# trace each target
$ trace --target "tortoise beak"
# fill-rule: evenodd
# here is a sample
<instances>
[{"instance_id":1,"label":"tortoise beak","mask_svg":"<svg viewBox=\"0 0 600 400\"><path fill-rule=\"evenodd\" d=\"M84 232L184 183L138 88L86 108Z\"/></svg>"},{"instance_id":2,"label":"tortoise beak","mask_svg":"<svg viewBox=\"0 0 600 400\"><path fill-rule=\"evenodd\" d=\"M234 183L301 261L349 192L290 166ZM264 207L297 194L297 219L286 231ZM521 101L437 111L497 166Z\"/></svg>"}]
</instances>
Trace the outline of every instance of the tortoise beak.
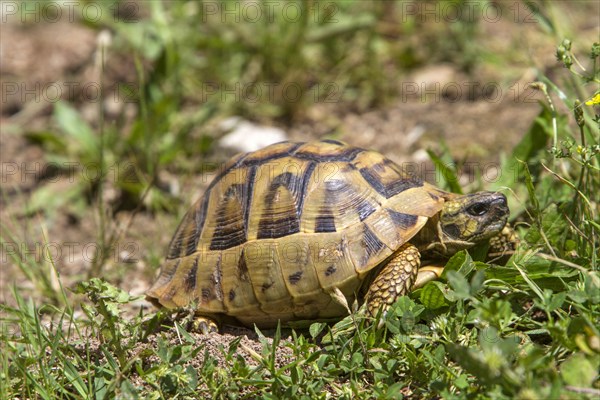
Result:
<instances>
[{"instance_id":1,"label":"tortoise beak","mask_svg":"<svg viewBox=\"0 0 600 400\"><path fill-rule=\"evenodd\" d=\"M506 197L504 194L500 193L495 193L493 194L497 197L491 201L491 204L495 207L497 207L500 211L505 213L509 213L509 210Z\"/></svg>"},{"instance_id":2,"label":"tortoise beak","mask_svg":"<svg viewBox=\"0 0 600 400\"><path fill-rule=\"evenodd\" d=\"M504 227L508 219L510 211L507 202L506 196L501 193L491 193L491 198L489 202L490 207L491 221L495 221L497 222L492 222L490 227L495 230L495 229L500 230Z\"/></svg>"}]
</instances>

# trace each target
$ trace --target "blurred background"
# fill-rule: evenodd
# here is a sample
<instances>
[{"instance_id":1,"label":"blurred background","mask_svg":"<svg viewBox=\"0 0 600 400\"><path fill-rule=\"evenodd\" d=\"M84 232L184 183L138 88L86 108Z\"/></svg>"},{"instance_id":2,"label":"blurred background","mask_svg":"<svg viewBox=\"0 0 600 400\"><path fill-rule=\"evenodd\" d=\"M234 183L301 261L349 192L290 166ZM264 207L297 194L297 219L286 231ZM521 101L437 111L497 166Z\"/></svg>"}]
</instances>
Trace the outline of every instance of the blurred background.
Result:
<instances>
[{"instance_id":1,"label":"blurred background","mask_svg":"<svg viewBox=\"0 0 600 400\"><path fill-rule=\"evenodd\" d=\"M165 253L170 237L185 210L199 197L222 163L235 152L251 150L276 141L333 138L380 151L398 163L411 163L416 174L442 187L467 191L510 184L498 177L500 163L547 108L539 104L545 94L529 86L533 81L562 81L574 88L564 62L571 54L584 54L570 63L589 69L589 49L598 38L598 1L561 2L557 1L280 1L239 1L1 2L1 78L2 89L1 136L2 183L0 201L3 239L1 301L11 304L10 287L14 282L25 295L60 304L57 270L65 287L89 277L101 276L129 292L141 294L149 285ZM458 182L446 182L433 166L450 165L458 174ZM578 91L581 99L592 96L597 84ZM565 125L576 126L572 118L564 118ZM563 44L563 59L556 51Z\"/></svg>"}]
</instances>

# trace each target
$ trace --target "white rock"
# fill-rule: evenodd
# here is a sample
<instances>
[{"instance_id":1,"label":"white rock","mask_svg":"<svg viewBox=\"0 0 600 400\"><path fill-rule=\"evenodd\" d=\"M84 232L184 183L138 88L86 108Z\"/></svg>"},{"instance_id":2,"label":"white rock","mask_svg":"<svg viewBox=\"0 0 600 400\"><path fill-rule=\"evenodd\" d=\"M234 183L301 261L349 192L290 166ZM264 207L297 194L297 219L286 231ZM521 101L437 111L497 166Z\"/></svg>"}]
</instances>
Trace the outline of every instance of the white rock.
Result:
<instances>
[{"instance_id":1,"label":"white rock","mask_svg":"<svg viewBox=\"0 0 600 400\"><path fill-rule=\"evenodd\" d=\"M416 125L414 128L405 135L405 139L406 145L405 143L406 149L410 147L414 144L422 137L426 130L424 126L422 125Z\"/></svg>"},{"instance_id":2,"label":"white rock","mask_svg":"<svg viewBox=\"0 0 600 400\"><path fill-rule=\"evenodd\" d=\"M230 131L219 140L219 145L224 148L230 149L241 152L255 151L271 144L287 140L286 132L279 128L257 125L249 121L243 120L239 117L232 117L220 122L219 127L225 131Z\"/></svg>"},{"instance_id":3,"label":"white rock","mask_svg":"<svg viewBox=\"0 0 600 400\"><path fill-rule=\"evenodd\" d=\"M429 155L425 149L419 149L413 153L412 156L415 162L426 162L430 160L430 159Z\"/></svg>"}]
</instances>

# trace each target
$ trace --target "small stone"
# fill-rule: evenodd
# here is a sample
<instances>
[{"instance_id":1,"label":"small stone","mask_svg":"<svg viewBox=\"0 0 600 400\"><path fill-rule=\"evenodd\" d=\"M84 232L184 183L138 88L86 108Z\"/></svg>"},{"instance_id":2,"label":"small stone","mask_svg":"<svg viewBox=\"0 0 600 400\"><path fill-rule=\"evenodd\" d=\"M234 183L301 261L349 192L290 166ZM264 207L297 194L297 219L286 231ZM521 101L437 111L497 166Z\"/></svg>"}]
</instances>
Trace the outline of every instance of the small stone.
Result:
<instances>
[{"instance_id":1,"label":"small stone","mask_svg":"<svg viewBox=\"0 0 600 400\"><path fill-rule=\"evenodd\" d=\"M282 129L275 127L263 126L255 124L249 121L244 120L239 117L232 117L221 122L220 127L223 131L230 131L219 140L219 145L224 148L232 149L241 152L246 152L255 151L272 144L287 140L287 135Z\"/></svg>"}]
</instances>

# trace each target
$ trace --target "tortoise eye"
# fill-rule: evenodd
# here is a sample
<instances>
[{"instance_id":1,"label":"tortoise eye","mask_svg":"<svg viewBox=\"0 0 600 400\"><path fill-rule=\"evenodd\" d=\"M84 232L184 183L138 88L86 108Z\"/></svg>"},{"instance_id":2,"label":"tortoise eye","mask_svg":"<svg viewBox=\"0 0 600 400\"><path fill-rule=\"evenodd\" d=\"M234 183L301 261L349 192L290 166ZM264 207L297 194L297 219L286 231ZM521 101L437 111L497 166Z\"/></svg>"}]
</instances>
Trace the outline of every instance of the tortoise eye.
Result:
<instances>
[{"instance_id":1,"label":"tortoise eye","mask_svg":"<svg viewBox=\"0 0 600 400\"><path fill-rule=\"evenodd\" d=\"M470 215L475 216L481 216L488 212L490 206L486 203L475 203L475 204L469 207L468 207L467 211Z\"/></svg>"}]
</instances>

